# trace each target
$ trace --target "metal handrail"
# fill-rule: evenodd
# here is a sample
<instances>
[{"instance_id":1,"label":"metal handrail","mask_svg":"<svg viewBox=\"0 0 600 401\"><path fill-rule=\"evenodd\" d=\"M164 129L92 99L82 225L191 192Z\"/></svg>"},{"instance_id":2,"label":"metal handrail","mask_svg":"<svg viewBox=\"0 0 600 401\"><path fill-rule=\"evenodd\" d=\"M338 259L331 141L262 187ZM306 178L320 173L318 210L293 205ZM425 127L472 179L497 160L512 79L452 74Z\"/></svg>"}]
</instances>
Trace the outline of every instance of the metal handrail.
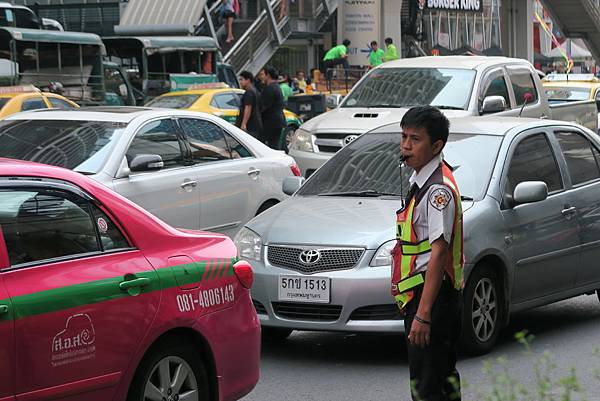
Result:
<instances>
[{"instance_id":1,"label":"metal handrail","mask_svg":"<svg viewBox=\"0 0 600 401\"><path fill-rule=\"evenodd\" d=\"M216 0L208 10L209 11L208 16L210 17L220 8L222 3L223 3L223 0ZM207 23L206 18L206 13L203 13L203 14L197 25L196 25L194 30L197 34L198 33L204 23Z\"/></svg>"},{"instance_id":2,"label":"metal handrail","mask_svg":"<svg viewBox=\"0 0 600 401\"><path fill-rule=\"evenodd\" d=\"M268 24L268 9L263 9L259 15L246 31L236 42L226 54L223 61L228 62L237 54L239 50L249 42L257 32L262 34L261 30L258 29L261 24ZM283 31L283 27L288 23L289 17L285 16L281 20L277 22L277 29L281 32ZM271 0L269 4L272 10L281 5L282 0ZM264 36L259 39L264 44L254 49L257 50L267 44L268 42ZM271 29L269 33L273 33Z\"/></svg>"}]
</instances>

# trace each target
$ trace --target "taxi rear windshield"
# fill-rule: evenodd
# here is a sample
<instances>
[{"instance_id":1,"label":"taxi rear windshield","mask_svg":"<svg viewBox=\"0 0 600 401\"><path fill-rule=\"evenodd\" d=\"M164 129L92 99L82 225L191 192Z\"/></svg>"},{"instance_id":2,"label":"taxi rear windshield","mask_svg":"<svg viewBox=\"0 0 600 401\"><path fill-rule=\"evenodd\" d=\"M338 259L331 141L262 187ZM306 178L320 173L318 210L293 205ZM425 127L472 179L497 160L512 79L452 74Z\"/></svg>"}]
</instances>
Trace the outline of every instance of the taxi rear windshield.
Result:
<instances>
[{"instance_id":1,"label":"taxi rear windshield","mask_svg":"<svg viewBox=\"0 0 600 401\"><path fill-rule=\"evenodd\" d=\"M152 107L167 108L172 108L176 109L189 108L199 99L201 95L177 95L173 96L165 96L156 98L146 104L146 106Z\"/></svg>"},{"instance_id":2,"label":"taxi rear windshield","mask_svg":"<svg viewBox=\"0 0 600 401\"><path fill-rule=\"evenodd\" d=\"M103 167L110 154L112 149L120 134L127 125L123 123L103 121L43 120L9 120L0 122L0 157L37 162L66 168L86 174L94 174L99 172Z\"/></svg>"},{"instance_id":3,"label":"taxi rear windshield","mask_svg":"<svg viewBox=\"0 0 600 401\"><path fill-rule=\"evenodd\" d=\"M0 98L0 110L4 107L9 100L9 98Z\"/></svg>"},{"instance_id":4,"label":"taxi rear windshield","mask_svg":"<svg viewBox=\"0 0 600 401\"><path fill-rule=\"evenodd\" d=\"M591 90L590 88L576 87L546 87L545 89L547 96L550 101L576 101L587 100L590 98Z\"/></svg>"}]
</instances>

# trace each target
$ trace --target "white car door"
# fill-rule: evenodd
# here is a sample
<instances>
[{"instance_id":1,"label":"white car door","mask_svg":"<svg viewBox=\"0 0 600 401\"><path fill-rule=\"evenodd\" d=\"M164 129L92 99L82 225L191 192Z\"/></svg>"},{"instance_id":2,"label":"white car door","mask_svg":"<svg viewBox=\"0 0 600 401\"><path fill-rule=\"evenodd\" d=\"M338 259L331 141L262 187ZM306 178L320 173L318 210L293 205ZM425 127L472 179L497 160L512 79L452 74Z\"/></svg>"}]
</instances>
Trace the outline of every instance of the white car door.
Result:
<instances>
[{"instance_id":1,"label":"white car door","mask_svg":"<svg viewBox=\"0 0 600 401\"><path fill-rule=\"evenodd\" d=\"M200 196L195 172L184 157L185 144L174 120L166 118L149 122L140 128L131 142L125 156L129 164L136 155L145 154L160 155L165 165L159 170L138 172L133 172L127 177L114 179L114 187L117 192L133 201L169 224L177 228L200 229Z\"/></svg>"},{"instance_id":2,"label":"white car door","mask_svg":"<svg viewBox=\"0 0 600 401\"><path fill-rule=\"evenodd\" d=\"M218 125L210 121L198 118L179 118L178 121L189 143L200 195L200 225L203 230L219 232L229 235L233 235L248 221L255 215L261 200L259 196L262 178L257 159L240 143Z\"/></svg>"}]
</instances>

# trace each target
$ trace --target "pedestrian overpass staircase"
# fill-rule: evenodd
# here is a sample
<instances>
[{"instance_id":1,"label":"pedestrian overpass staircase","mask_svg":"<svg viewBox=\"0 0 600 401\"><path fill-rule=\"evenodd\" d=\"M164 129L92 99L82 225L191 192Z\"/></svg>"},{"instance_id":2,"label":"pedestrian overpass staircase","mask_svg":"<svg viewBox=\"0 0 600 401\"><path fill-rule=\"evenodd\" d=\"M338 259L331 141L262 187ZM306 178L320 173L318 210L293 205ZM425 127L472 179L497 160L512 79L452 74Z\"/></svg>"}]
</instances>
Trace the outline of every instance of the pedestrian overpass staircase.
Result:
<instances>
[{"instance_id":1,"label":"pedestrian overpass staircase","mask_svg":"<svg viewBox=\"0 0 600 401\"><path fill-rule=\"evenodd\" d=\"M597 62L600 62L600 0L541 0L544 6L565 37L574 38L581 38L585 41L588 48Z\"/></svg>"},{"instance_id":2,"label":"pedestrian overpass staircase","mask_svg":"<svg viewBox=\"0 0 600 401\"><path fill-rule=\"evenodd\" d=\"M217 39L221 47L224 62L231 64L236 71L248 70L255 74L259 71L294 32L318 32L336 9L339 0L296 0L285 13L280 13L280 8L285 0L258 0L241 3L248 8L242 9L241 18L234 20L233 31L235 39L233 43L227 45L225 27L218 15L222 0L218 0L209 7L205 7L203 15L196 27L195 34L212 36Z\"/></svg>"}]
</instances>

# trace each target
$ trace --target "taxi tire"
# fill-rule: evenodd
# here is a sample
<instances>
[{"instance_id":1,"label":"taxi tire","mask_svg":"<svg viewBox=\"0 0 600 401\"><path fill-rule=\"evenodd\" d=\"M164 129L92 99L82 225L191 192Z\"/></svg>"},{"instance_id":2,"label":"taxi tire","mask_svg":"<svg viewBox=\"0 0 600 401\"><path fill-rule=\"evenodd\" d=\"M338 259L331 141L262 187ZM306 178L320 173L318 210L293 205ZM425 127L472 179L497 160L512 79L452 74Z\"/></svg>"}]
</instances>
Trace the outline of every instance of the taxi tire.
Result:
<instances>
[{"instance_id":1,"label":"taxi tire","mask_svg":"<svg viewBox=\"0 0 600 401\"><path fill-rule=\"evenodd\" d=\"M261 329L262 337L263 341L273 342L282 341L289 337L293 331L293 329L284 328L278 327L264 327L264 325Z\"/></svg>"},{"instance_id":2,"label":"taxi tire","mask_svg":"<svg viewBox=\"0 0 600 401\"><path fill-rule=\"evenodd\" d=\"M463 292L462 327L462 333L460 341L460 350L467 355L482 355L491 351L498 339L502 326L503 306L502 297L503 295L498 275L491 266L484 264L476 267L474 271L471 273ZM474 304L478 302L475 298L475 291L485 290L491 288L490 297L494 299L495 305L495 320L493 323L492 332L486 340L482 341L475 332L476 328L473 325L473 320ZM492 315L491 310L488 314Z\"/></svg>"},{"instance_id":3,"label":"taxi tire","mask_svg":"<svg viewBox=\"0 0 600 401\"><path fill-rule=\"evenodd\" d=\"M127 401L144 401L144 390L147 382L156 365L162 360L167 357L174 356L183 359L191 367L198 386L198 397L199 401L210 401L210 393L208 376L202 362L202 357L194 347L184 344L177 344L176 339L173 341L160 343L149 352L142 360L136 372L129 391Z\"/></svg>"}]
</instances>

